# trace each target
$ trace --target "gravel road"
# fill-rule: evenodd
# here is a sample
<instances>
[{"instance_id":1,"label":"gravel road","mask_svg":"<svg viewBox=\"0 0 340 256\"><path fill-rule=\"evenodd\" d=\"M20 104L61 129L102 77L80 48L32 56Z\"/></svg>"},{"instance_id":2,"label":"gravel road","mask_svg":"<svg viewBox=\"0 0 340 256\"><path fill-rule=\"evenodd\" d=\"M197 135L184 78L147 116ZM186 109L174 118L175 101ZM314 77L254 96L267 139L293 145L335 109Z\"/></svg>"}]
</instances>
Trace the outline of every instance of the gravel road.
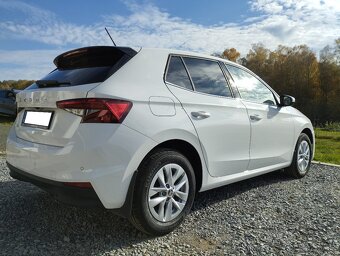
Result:
<instances>
[{"instance_id":1,"label":"gravel road","mask_svg":"<svg viewBox=\"0 0 340 256\"><path fill-rule=\"evenodd\" d=\"M52 200L49 195L32 185L14 180L9 177L4 158L0 158L0 255L171 255L175 254L188 255L329 255L340 255L340 168L313 164L308 176L301 180L295 180L288 178L280 171L199 194L196 199L193 210L179 229L164 237L153 238L136 231L128 221L114 215L109 211L98 209L84 209L67 206Z\"/></svg>"}]
</instances>

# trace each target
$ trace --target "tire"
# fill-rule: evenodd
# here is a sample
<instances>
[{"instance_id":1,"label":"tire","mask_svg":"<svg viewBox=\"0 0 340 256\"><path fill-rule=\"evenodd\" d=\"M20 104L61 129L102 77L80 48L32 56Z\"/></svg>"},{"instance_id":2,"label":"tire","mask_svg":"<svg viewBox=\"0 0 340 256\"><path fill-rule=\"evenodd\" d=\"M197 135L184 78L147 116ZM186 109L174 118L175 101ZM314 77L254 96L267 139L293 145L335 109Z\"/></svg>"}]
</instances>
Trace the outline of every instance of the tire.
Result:
<instances>
[{"instance_id":1,"label":"tire","mask_svg":"<svg viewBox=\"0 0 340 256\"><path fill-rule=\"evenodd\" d=\"M191 209L195 197L196 183L193 169L188 159L179 152L169 149L160 149L149 155L139 168L134 193L133 203L130 221L139 230L150 235L164 235L172 231L179 226ZM174 179L169 179L170 176Z\"/></svg>"},{"instance_id":2,"label":"tire","mask_svg":"<svg viewBox=\"0 0 340 256\"><path fill-rule=\"evenodd\" d=\"M305 133L301 133L297 141L294 152L292 163L286 170L287 174L295 178L301 178L305 176L308 172L309 171L312 158L312 146L311 142L309 138Z\"/></svg>"}]
</instances>

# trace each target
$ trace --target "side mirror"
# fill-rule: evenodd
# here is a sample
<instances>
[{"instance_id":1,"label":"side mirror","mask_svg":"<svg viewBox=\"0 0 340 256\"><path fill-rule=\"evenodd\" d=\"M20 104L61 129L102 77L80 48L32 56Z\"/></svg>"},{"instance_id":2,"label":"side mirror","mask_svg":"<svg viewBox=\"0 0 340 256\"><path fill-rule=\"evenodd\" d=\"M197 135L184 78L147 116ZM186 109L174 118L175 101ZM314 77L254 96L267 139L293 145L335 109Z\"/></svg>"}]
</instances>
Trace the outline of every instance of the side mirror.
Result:
<instances>
[{"instance_id":1,"label":"side mirror","mask_svg":"<svg viewBox=\"0 0 340 256\"><path fill-rule=\"evenodd\" d=\"M7 95L8 98L15 98L15 94L13 92L9 92Z\"/></svg>"},{"instance_id":2,"label":"side mirror","mask_svg":"<svg viewBox=\"0 0 340 256\"><path fill-rule=\"evenodd\" d=\"M295 102L295 98L291 96L287 95L281 95L280 98L280 106L292 106Z\"/></svg>"}]
</instances>

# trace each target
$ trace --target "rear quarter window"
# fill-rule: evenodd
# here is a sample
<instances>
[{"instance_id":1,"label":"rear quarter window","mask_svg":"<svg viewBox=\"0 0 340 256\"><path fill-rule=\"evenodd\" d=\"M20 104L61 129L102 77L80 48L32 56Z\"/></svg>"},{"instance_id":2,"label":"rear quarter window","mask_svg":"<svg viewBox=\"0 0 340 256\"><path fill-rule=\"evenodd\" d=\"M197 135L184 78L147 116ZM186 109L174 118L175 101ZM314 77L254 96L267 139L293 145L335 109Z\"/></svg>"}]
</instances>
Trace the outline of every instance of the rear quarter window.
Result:
<instances>
[{"instance_id":1,"label":"rear quarter window","mask_svg":"<svg viewBox=\"0 0 340 256\"><path fill-rule=\"evenodd\" d=\"M170 83L187 89L193 90L188 74L183 63L180 56L171 56L169 62L166 76L165 80Z\"/></svg>"}]
</instances>

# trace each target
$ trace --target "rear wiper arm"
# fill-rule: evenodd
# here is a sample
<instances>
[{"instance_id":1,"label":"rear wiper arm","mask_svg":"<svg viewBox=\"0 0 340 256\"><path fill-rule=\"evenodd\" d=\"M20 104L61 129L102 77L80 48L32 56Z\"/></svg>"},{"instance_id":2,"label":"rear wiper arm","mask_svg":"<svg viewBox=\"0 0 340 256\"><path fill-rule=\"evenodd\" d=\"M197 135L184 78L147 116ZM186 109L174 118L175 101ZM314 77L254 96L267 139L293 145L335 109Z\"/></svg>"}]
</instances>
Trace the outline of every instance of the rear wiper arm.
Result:
<instances>
[{"instance_id":1,"label":"rear wiper arm","mask_svg":"<svg viewBox=\"0 0 340 256\"><path fill-rule=\"evenodd\" d=\"M37 80L35 83L40 87L54 87L66 84L72 84L69 82L65 81L49 80Z\"/></svg>"}]
</instances>

